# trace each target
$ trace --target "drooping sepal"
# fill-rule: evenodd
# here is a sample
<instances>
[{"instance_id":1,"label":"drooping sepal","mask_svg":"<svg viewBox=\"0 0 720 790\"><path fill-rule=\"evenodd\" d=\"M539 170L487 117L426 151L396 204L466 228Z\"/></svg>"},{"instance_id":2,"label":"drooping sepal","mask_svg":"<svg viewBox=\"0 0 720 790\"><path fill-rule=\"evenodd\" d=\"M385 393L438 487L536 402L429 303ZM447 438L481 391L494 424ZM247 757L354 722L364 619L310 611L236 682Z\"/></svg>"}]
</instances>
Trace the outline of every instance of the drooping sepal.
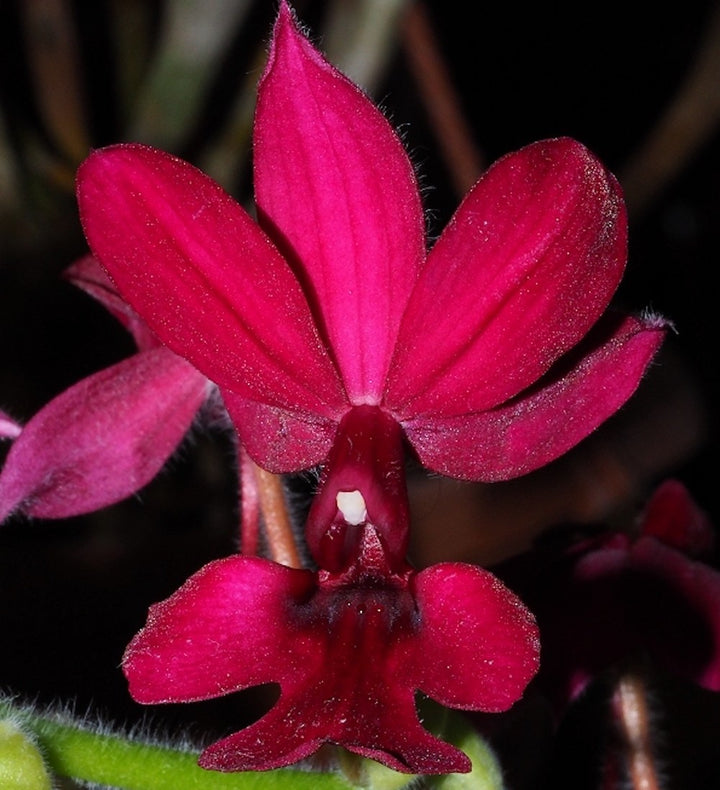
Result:
<instances>
[{"instance_id":1,"label":"drooping sepal","mask_svg":"<svg viewBox=\"0 0 720 790\"><path fill-rule=\"evenodd\" d=\"M52 400L26 424L11 447L0 475L0 523L13 512L41 518L62 518L86 513L119 501L136 492L153 478L176 449L190 428L197 412L207 396L210 385L206 378L184 360L161 347L136 354L75 384Z\"/></svg>"}]
</instances>

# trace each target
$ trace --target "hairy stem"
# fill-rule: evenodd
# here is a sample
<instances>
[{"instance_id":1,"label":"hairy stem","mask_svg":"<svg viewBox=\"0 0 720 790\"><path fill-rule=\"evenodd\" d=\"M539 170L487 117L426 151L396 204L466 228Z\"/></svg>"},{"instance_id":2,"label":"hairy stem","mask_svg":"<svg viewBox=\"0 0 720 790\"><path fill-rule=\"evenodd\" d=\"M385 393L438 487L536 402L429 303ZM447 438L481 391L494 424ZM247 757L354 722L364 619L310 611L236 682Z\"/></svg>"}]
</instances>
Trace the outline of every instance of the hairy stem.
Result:
<instances>
[{"instance_id":1,"label":"hairy stem","mask_svg":"<svg viewBox=\"0 0 720 790\"><path fill-rule=\"evenodd\" d=\"M351 790L352 786L338 775L281 769L265 772L221 773L200 768L197 764L197 754L190 751L127 738L79 723L64 715L39 715L29 708L15 706L11 703L0 701L0 717L8 717L34 736L38 741L50 770L58 776L129 790L259 790L290 787L294 790Z\"/></svg>"}]
</instances>

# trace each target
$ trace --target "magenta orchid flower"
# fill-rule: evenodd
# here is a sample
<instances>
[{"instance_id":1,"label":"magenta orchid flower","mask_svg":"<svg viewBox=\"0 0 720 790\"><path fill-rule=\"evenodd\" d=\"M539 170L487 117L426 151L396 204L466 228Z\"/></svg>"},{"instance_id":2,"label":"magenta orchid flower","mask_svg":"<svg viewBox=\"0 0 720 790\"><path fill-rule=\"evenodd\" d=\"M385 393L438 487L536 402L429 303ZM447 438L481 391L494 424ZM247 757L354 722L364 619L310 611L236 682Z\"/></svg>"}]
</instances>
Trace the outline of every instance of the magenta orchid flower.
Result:
<instances>
[{"instance_id":1,"label":"magenta orchid flower","mask_svg":"<svg viewBox=\"0 0 720 790\"><path fill-rule=\"evenodd\" d=\"M117 145L93 153L79 168L77 190L83 227L90 247L127 301L168 349L183 357L219 387L243 445L258 464L277 474L324 464L322 483L309 514L305 535L319 570L298 570L253 557L232 557L206 565L170 598L152 608L146 626L129 645L123 664L134 698L145 703L200 700L271 681L280 685L280 700L260 721L206 749L201 764L221 770L266 769L294 763L329 741L403 771L438 773L469 770L467 757L421 728L413 702L417 691L461 709L498 711L516 701L537 669L539 648L534 618L516 596L485 571L463 564L444 564L416 572L407 565L408 512L403 466L407 446L432 470L466 479L502 480L531 471L568 450L617 410L633 392L665 335L662 319L603 316L619 282L626 260L626 217L619 185L586 148L567 138L538 142L501 159L476 183L433 248L426 253L423 212L413 167L398 137L368 97L330 65L300 32L288 4L282 1L260 87L254 127L254 167L257 222L211 179L181 159L140 144Z\"/></svg>"},{"instance_id":2,"label":"magenta orchid flower","mask_svg":"<svg viewBox=\"0 0 720 790\"><path fill-rule=\"evenodd\" d=\"M662 319L602 316L619 283L626 261L626 215L618 183L583 145L566 138L538 142L497 161L471 190L440 238L426 255L423 211L412 165L395 131L361 91L331 66L299 31L288 4L282 2L259 90L254 130L254 176L258 223L207 175L166 153L135 143L95 151L79 169L77 190L83 226L90 246L123 295L168 348L183 356L219 386L244 446L259 465L273 472L295 471L325 462L324 482L306 525L309 547L324 569L341 572L350 561L360 533L332 559L326 546L329 523L342 518L335 501L337 490L361 490L371 521L394 556L404 556L406 506L401 493L394 504L348 470L350 437L369 443L401 471L407 444L430 470L462 478L491 481L525 474L564 453L610 416L631 396L664 336Z\"/></svg>"},{"instance_id":3,"label":"magenta orchid flower","mask_svg":"<svg viewBox=\"0 0 720 790\"><path fill-rule=\"evenodd\" d=\"M565 554L547 562L534 558L535 573L529 582L516 584L538 618L543 644L543 662L537 681L560 713L600 673L630 659L646 659L663 671L677 674L707 689L720 692L720 572L708 562L716 535L706 515L696 504L683 484L676 480L667 480L658 487L645 507L636 537L611 531L573 547Z\"/></svg>"},{"instance_id":4,"label":"magenta orchid flower","mask_svg":"<svg viewBox=\"0 0 720 790\"><path fill-rule=\"evenodd\" d=\"M201 767L223 771L262 770L289 765L314 753L323 743L332 742L403 772L432 774L470 771L470 761L461 751L431 735L419 722L414 699L418 690L446 705L471 710L502 711L514 703L538 668L539 643L534 619L520 601L489 572L461 563L440 564L417 573L404 564L392 566L373 526L364 523L356 561L340 574L293 569L259 558L236 556L214 561L195 574L170 598L151 607L147 625L128 646L123 663L133 698L144 703L197 701L269 682L280 684L281 696L272 709L254 724L208 747L199 758Z\"/></svg>"},{"instance_id":5,"label":"magenta orchid flower","mask_svg":"<svg viewBox=\"0 0 720 790\"><path fill-rule=\"evenodd\" d=\"M139 348L137 353L78 382L49 402L24 427L0 415L0 435L14 439L0 474L0 523L13 513L42 518L63 518L87 513L117 502L135 493L153 478L176 449L188 431L199 409L212 391L211 383L185 360L160 345L146 326L118 296L96 261L89 256L75 263L67 272L69 279L99 300L132 334Z\"/></svg>"}]
</instances>

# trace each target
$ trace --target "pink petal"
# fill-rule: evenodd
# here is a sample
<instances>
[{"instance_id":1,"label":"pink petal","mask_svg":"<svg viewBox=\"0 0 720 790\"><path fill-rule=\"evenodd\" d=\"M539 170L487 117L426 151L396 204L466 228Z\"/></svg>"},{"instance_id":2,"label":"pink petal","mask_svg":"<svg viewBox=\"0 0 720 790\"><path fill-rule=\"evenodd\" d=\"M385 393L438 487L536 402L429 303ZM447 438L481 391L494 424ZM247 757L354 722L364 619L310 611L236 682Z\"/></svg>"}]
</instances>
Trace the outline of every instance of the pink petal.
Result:
<instances>
[{"instance_id":1,"label":"pink petal","mask_svg":"<svg viewBox=\"0 0 720 790\"><path fill-rule=\"evenodd\" d=\"M669 609L665 609L663 620L667 626L665 651L670 664L676 663L675 670L688 673L700 686L713 691L720 691L720 587L720 573L715 569L700 562L689 561L686 556L651 538L640 537L630 550L630 566L634 572L655 574L664 577L670 590L676 592L685 603L704 624L710 648L703 654L699 651L693 652L693 644L682 641L688 639L687 620L683 618L673 618ZM657 655L663 650L653 649L650 654ZM700 667L693 668L694 662L700 662Z\"/></svg>"},{"instance_id":2,"label":"pink petal","mask_svg":"<svg viewBox=\"0 0 720 790\"><path fill-rule=\"evenodd\" d=\"M720 691L720 572L702 563L689 560L685 555L651 537L641 537L629 549L599 549L581 557L568 577L560 568L537 592L540 600L536 603L545 648L542 680L553 690L559 704L578 692L592 676L625 659L638 655L647 655L662 671L675 673L713 691Z\"/></svg>"},{"instance_id":3,"label":"pink petal","mask_svg":"<svg viewBox=\"0 0 720 790\"><path fill-rule=\"evenodd\" d=\"M90 246L125 298L167 347L185 357L214 382L247 397L282 407L290 406L329 416L344 402L338 379L316 332L304 297L286 262L244 210L211 179L187 163L165 153L140 145L118 145L92 153L78 171L78 197L83 225Z\"/></svg>"},{"instance_id":4,"label":"pink petal","mask_svg":"<svg viewBox=\"0 0 720 790\"><path fill-rule=\"evenodd\" d=\"M22 426L11 418L4 412L0 410L0 439L15 439L22 433Z\"/></svg>"},{"instance_id":5,"label":"pink petal","mask_svg":"<svg viewBox=\"0 0 720 790\"><path fill-rule=\"evenodd\" d=\"M714 547L715 539L715 530L707 514L699 508L684 485L679 480L669 479L662 482L655 491L646 506L642 522L642 534L656 538L665 544L692 556L709 555Z\"/></svg>"},{"instance_id":6,"label":"pink petal","mask_svg":"<svg viewBox=\"0 0 720 790\"><path fill-rule=\"evenodd\" d=\"M40 518L61 518L92 511L118 501L137 491L154 477L182 440L207 393L208 381L186 362L166 349L160 348L138 354L79 382L54 399L32 418L9 451L0 478L0 522L15 510Z\"/></svg>"},{"instance_id":7,"label":"pink petal","mask_svg":"<svg viewBox=\"0 0 720 790\"><path fill-rule=\"evenodd\" d=\"M256 557L233 556L207 564L169 598L151 607L146 625L134 638L126 650L123 665L133 698L142 703L193 701L219 696L248 687L304 673L309 658L294 639L288 638L287 609L296 599L302 600L314 587L314 576L308 571L293 569Z\"/></svg>"},{"instance_id":8,"label":"pink petal","mask_svg":"<svg viewBox=\"0 0 720 790\"><path fill-rule=\"evenodd\" d=\"M260 84L254 134L255 196L264 222L273 238L279 237L308 293L353 403L378 403L400 321L424 253L424 220L413 169L396 133L365 95L326 61L298 31L287 5L281 5L265 73Z\"/></svg>"},{"instance_id":9,"label":"pink petal","mask_svg":"<svg viewBox=\"0 0 720 790\"><path fill-rule=\"evenodd\" d=\"M335 422L308 412L298 412L258 403L236 395L228 391L223 391L223 400L244 446L252 459L262 468L277 474L306 469L321 463L327 456L337 429Z\"/></svg>"},{"instance_id":10,"label":"pink petal","mask_svg":"<svg viewBox=\"0 0 720 790\"><path fill-rule=\"evenodd\" d=\"M620 408L633 393L664 337L665 324L659 319L653 318L643 321L627 317L606 341L586 356L568 373L497 409L457 418L422 417L404 424L407 437L425 466L437 472L464 479L490 481L506 480L529 472L557 458L583 439Z\"/></svg>"},{"instance_id":11,"label":"pink petal","mask_svg":"<svg viewBox=\"0 0 720 790\"><path fill-rule=\"evenodd\" d=\"M430 254L404 316L395 357L390 371L386 402L395 413L408 418L424 413L455 416L496 406L537 380L556 359L581 339L605 309L621 278L626 258L626 216L619 185L587 149L575 141L565 138L535 143L504 157L491 167L470 192Z\"/></svg>"},{"instance_id":12,"label":"pink petal","mask_svg":"<svg viewBox=\"0 0 720 790\"><path fill-rule=\"evenodd\" d=\"M507 709L522 696L525 688L538 669L540 648L538 630L532 615L519 599L495 577L483 569L459 563L444 563L424 569L416 578L416 596L422 620L421 630L418 639L422 646L422 653L409 673L422 691L442 704L465 709L495 712Z\"/></svg>"},{"instance_id":13,"label":"pink petal","mask_svg":"<svg viewBox=\"0 0 720 790\"><path fill-rule=\"evenodd\" d=\"M64 277L98 301L131 333L137 345L140 350L147 350L158 346L159 342L144 322L135 312L118 294L112 282L93 255L86 255L79 259L64 271Z\"/></svg>"}]
</instances>

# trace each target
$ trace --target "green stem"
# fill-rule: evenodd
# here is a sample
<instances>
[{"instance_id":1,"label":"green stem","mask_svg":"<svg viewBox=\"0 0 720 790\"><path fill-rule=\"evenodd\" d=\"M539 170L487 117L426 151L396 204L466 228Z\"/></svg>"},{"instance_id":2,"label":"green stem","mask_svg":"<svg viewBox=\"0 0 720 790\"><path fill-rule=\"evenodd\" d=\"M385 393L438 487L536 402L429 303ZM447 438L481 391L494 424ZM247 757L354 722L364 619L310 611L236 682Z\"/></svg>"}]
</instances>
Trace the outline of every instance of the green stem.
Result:
<instances>
[{"instance_id":1,"label":"green stem","mask_svg":"<svg viewBox=\"0 0 720 790\"><path fill-rule=\"evenodd\" d=\"M339 775L286 769L262 772L223 773L205 770L197 766L197 753L136 740L95 730L59 716L39 715L27 708L0 702L0 718L9 717L34 734L43 752L50 770L60 776L128 790L253 790L269 790L273 788L292 788L296 790L352 790L353 786Z\"/></svg>"}]
</instances>

